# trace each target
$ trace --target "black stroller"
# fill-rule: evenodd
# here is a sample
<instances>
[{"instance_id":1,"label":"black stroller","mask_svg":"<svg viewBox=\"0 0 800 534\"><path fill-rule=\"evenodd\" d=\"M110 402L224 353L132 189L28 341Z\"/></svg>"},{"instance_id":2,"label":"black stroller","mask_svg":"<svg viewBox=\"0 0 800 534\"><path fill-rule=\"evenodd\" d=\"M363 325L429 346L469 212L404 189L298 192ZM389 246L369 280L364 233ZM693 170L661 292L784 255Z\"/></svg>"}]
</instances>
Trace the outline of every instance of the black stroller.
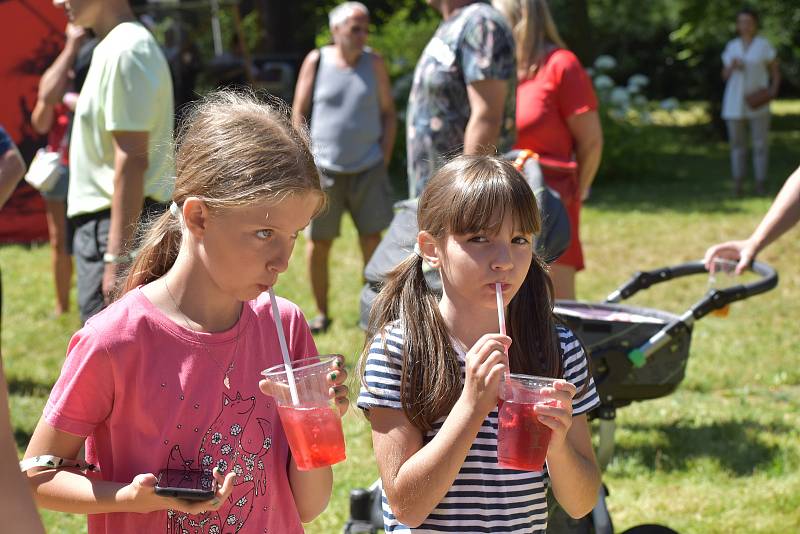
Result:
<instances>
[{"instance_id":1,"label":"black stroller","mask_svg":"<svg viewBox=\"0 0 800 534\"><path fill-rule=\"evenodd\" d=\"M582 340L590 357L593 375L600 399L600 405L588 415L599 422L597 458L603 470L613 457L616 409L632 403L667 396L677 389L684 377L694 323L715 310L720 310L732 303L771 290L777 285L778 277L774 269L765 263L754 262L750 268L759 278L751 283L720 289L711 289L695 304L679 316L661 310L624 305L620 302L651 286L686 276L708 273L702 261L698 261L642 272L638 272L626 283L610 294L602 304L590 304L573 301L556 301L555 312ZM613 534L613 525L606 504L607 491L603 485L594 509L589 516L576 520L569 517L551 501L548 532ZM661 525L641 525L627 530L625 534L667 534L675 531Z\"/></svg>"},{"instance_id":2,"label":"black stroller","mask_svg":"<svg viewBox=\"0 0 800 534\"><path fill-rule=\"evenodd\" d=\"M778 279L776 272L766 264L754 262L750 269L760 278L749 284L709 290L696 304L679 316L661 310L624 305L620 302L651 286L689 275L707 274L704 263L697 261L635 274L629 281L610 294L603 303L592 304L574 301L556 301L555 312L583 342L589 354L594 378L601 404L588 415L598 420L599 428L597 455L601 468L605 468L613 456L616 409L640 401L671 395L684 378L694 322L715 310L723 309L731 303L768 291L776 286ZM368 281L361 293L361 324L366 327L371 304L386 273L409 253L416 235L416 204L403 206L365 272ZM590 514L580 519L572 519L558 507L554 500L549 499L548 532L613 534L613 525L606 504L607 489L601 487L597 503ZM352 489L350 497L350 517L344 529L345 533L376 532L383 527L380 484L376 482L370 489ZM566 248L569 227L559 203L543 205L540 194L548 201L557 199L539 182L537 196L545 220L551 219L537 245L537 251L549 260L555 259ZM628 530L626 534L667 534L675 531L659 525L641 525ZM442 284L435 273L427 273L429 284L436 289ZM526 162L525 173L531 180ZM566 230L567 240L560 234ZM533 169L534 179L539 169Z\"/></svg>"}]
</instances>

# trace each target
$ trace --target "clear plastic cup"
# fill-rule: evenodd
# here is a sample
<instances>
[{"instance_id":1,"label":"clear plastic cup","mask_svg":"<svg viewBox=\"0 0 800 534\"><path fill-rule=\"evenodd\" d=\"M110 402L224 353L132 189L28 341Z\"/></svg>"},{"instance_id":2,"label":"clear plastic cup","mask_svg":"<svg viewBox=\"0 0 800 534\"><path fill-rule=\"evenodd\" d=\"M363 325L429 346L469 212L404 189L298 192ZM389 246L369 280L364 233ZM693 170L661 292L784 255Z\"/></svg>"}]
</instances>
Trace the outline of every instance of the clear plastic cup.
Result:
<instances>
[{"instance_id":1,"label":"clear plastic cup","mask_svg":"<svg viewBox=\"0 0 800 534\"><path fill-rule=\"evenodd\" d=\"M299 470L309 470L331 465L346 459L344 437L338 408L328 394L329 388L326 380L336 356L319 356L293 361L292 366L299 404L293 404L286 371L284 364L274 366L262 372L267 381L273 383L272 395L276 402L280 419L293 457Z\"/></svg>"},{"instance_id":2,"label":"clear plastic cup","mask_svg":"<svg viewBox=\"0 0 800 534\"><path fill-rule=\"evenodd\" d=\"M708 277L708 289L720 289L731 284L730 280L735 274L735 269L738 264L737 261L721 258L715 258ZM711 315L724 318L729 315L730 304L727 304L721 308L712 310ZM727 278L723 283L723 277Z\"/></svg>"},{"instance_id":3,"label":"clear plastic cup","mask_svg":"<svg viewBox=\"0 0 800 534\"><path fill-rule=\"evenodd\" d=\"M534 405L541 404L556 406L556 400L548 393L541 392L543 388L552 388L555 379L544 377L516 374L512 374L503 378L500 388L500 401L498 418L497 454L499 466L512 469L528 471L539 471L543 468L551 435L551 429L539 421L534 409Z\"/></svg>"}]
</instances>

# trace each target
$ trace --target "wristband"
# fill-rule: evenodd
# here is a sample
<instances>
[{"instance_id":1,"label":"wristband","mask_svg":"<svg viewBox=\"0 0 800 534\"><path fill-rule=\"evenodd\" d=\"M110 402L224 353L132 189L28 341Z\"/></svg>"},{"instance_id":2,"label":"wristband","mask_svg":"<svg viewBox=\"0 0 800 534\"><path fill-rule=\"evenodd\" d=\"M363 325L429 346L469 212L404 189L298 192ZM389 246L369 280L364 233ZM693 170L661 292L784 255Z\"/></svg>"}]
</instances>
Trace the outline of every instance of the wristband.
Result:
<instances>
[{"instance_id":1,"label":"wristband","mask_svg":"<svg viewBox=\"0 0 800 534\"><path fill-rule=\"evenodd\" d=\"M35 467L42 467L54 469L67 468L77 468L78 470L85 471L99 472L96 466L77 459L66 459L51 455L40 455L23 460L19 462L20 469L23 473Z\"/></svg>"},{"instance_id":2,"label":"wristband","mask_svg":"<svg viewBox=\"0 0 800 534\"><path fill-rule=\"evenodd\" d=\"M124 264L132 262L134 258L134 254L132 253L115 254L108 252L104 253L102 258L104 263L109 264Z\"/></svg>"}]
</instances>

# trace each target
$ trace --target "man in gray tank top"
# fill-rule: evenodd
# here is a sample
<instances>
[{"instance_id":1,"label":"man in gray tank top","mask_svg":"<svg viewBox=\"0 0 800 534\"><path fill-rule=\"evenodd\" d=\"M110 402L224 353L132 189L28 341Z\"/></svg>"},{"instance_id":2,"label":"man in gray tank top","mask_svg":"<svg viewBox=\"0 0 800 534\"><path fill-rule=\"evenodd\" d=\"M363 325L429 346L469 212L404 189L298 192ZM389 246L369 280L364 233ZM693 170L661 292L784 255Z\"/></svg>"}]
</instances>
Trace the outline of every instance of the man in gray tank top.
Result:
<instances>
[{"instance_id":1,"label":"man in gray tank top","mask_svg":"<svg viewBox=\"0 0 800 534\"><path fill-rule=\"evenodd\" d=\"M309 119L314 155L328 199L328 211L312 222L308 230L307 260L313 293L319 314L308 323L313 333L325 332L331 322L328 312L328 262L333 239L338 238L342 213L349 211L357 229L364 263L368 262L380 241L380 235L393 219L393 196L387 172L396 133L396 116L388 73L383 58L367 47L369 16L367 8L359 2L345 2L332 10L329 15L333 44L310 52L302 64L297 81L293 103L293 122L298 128Z\"/></svg>"}]
</instances>

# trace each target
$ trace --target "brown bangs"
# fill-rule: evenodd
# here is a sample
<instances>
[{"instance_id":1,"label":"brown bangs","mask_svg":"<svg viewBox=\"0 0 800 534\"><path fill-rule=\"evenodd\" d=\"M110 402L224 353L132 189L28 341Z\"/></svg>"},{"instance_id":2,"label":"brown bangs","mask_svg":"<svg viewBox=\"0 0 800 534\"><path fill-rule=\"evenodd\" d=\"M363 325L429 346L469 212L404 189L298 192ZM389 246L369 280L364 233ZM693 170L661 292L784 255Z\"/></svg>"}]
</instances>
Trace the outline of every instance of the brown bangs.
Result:
<instances>
[{"instance_id":1,"label":"brown bangs","mask_svg":"<svg viewBox=\"0 0 800 534\"><path fill-rule=\"evenodd\" d=\"M540 219L534 194L527 182L511 163L494 158L462 158L458 161L464 165L464 170L447 169L452 163L441 170L445 172L452 171L452 179L442 183L450 183L449 191L442 196L450 197L444 202L436 202L440 207L437 228L440 232L456 234L471 234L486 231L492 232L499 230L499 225L510 209L516 228L527 234L537 235L540 230Z\"/></svg>"}]
</instances>

